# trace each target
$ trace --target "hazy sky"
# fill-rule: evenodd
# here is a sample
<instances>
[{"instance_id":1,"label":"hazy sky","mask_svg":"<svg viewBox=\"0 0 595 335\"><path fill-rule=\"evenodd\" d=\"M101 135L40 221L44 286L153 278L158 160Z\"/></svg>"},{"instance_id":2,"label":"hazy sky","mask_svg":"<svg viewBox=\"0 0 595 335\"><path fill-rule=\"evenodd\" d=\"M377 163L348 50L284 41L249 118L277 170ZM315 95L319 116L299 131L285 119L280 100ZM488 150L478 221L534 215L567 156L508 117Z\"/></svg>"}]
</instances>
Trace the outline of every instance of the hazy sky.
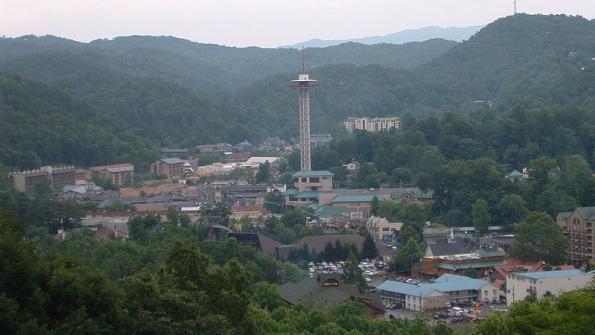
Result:
<instances>
[{"instance_id":1,"label":"hazy sky","mask_svg":"<svg viewBox=\"0 0 595 335\"><path fill-rule=\"evenodd\" d=\"M339 39L387 34L405 29L416 28L430 25L447 26L464 26L485 24L512 13L514 0L272 0L10 0L0 0L0 35L12 37L28 34L44 35L50 34L82 41L126 35L171 35L200 42L239 46L255 45L269 47L295 43L317 37L325 39ZM560 13L583 16L589 19L595 18L595 0L518 0L518 12L535 13Z\"/></svg>"}]
</instances>

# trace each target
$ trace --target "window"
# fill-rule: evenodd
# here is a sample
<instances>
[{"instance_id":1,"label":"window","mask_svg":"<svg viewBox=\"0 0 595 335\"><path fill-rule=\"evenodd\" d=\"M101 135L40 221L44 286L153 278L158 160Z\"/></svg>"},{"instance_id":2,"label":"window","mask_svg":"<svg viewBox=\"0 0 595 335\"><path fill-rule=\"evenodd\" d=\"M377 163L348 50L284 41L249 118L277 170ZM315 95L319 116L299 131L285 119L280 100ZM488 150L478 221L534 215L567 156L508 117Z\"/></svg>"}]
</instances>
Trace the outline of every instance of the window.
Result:
<instances>
[{"instance_id":1,"label":"window","mask_svg":"<svg viewBox=\"0 0 595 335\"><path fill-rule=\"evenodd\" d=\"M301 181L305 183L306 181L307 183L307 178L302 178Z\"/></svg>"},{"instance_id":2,"label":"window","mask_svg":"<svg viewBox=\"0 0 595 335\"><path fill-rule=\"evenodd\" d=\"M311 179L310 177L310 182L313 183L318 183L320 182L320 178L318 177L312 177Z\"/></svg>"},{"instance_id":3,"label":"window","mask_svg":"<svg viewBox=\"0 0 595 335\"><path fill-rule=\"evenodd\" d=\"M299 178L295 178L292 180L296 183L300 182L299 181Z\"/></svg>"}]
</instances>

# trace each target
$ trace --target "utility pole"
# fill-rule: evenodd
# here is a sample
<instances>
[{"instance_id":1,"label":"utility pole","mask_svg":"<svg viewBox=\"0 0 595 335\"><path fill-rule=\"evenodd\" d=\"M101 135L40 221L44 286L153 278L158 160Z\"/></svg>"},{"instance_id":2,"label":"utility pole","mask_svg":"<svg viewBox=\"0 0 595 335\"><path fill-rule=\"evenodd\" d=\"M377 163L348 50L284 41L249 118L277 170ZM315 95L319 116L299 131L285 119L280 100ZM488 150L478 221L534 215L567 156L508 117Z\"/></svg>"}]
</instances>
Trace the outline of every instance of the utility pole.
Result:
<instances>
[{"instance_id":1,"label":"utility pole","mask_svg":"<svg viewBox=\"0 0 595 335\"><path fill-rule=\"evenodd\" d=\"M514 0L514 15L518 14L517 13L517 0Z\"/></svg>"}]
</instances>

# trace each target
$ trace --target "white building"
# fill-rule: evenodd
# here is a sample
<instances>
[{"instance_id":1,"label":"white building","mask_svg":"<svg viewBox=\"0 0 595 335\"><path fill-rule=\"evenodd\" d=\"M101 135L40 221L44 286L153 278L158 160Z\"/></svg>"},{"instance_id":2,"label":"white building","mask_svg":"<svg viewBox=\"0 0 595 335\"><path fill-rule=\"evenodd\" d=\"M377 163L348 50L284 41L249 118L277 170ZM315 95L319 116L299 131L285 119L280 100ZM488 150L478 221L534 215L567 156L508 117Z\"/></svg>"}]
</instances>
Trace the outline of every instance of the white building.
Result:
<instances>
[{"instance_id":1,"label":"white building","mask_svg":"<svg viewBox=\"0 0 595 335\"><path fill-rule=\"evenodd\" d=\"M557 271L530 272L522 273L517 272L508 274L506 283L507 289L506 294L508 306L515 302L523 300L528 296L532 296L538 299L540 299L547 295L551 295L556 297L563 293L581 289L587 286L591 281L595 274L595 270L588 273L577 270L561 270Z\"/></svg>"},{"instance_id":2,"label":"white building","mask_svg":"<svg viewBox=\"0 0 595 335\"><path fill-rule=\"evenodd\" d=\"M376 291L381 295L382 300L386 303L394 303L399 304L404 308L412 310L420 311L446 308L448 303L455 304L479 302L486 303L497 302L499 299L499 289L488 281L461 276L448 274L444 274L432 283L428 283L416 285L407 283L388 280L376 287Z\"/></svg>"},{"instance_id":3,"label":"white building","mask_svg":"<svg viewBox=\"0 0 595 335\"><path fill-rule=\"evenodd\" d=\"M370 132L375 132L388 131L393 129L400 130L400 118L396 117L379 117L375 118L363 117L349 117L344 123L346 130L351 133L355 130L362 130Z\"/></svg>"}]
</instances>

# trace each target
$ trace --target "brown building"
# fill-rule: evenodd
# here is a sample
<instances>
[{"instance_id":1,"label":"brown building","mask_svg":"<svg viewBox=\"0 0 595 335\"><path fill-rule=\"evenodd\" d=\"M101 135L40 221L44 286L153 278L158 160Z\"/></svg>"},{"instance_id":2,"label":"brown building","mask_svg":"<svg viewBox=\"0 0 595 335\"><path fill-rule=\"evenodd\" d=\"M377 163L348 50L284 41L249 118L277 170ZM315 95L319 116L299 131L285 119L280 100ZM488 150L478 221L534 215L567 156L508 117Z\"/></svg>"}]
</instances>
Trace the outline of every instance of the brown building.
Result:
<instances>
[{"instance_id":1,"label":"brown building","mask_svg":"<svg viewBox=\"0 0 595 335\"><path fill-rule=\"evenodd\" d=\"M175 179L182 177L184 174L184 161L178 158L166 158L157 161L151 164L151 172L155 175L162 175L166 177L166 178Z\"/></svg>"},{"instance_id":2,"label":"brown building","mask_svg":"<svg viewBox=\"0 0 595 335\"><path fill-rule=\"evenodd\" d=\"M9 174L9 178L14 187L20 192L29 193L33 191L36 185L45 180L49 182L50 187L56 192L61 192L66 185L75 185L76 181L75 173L75 169L73 166L61 167L53 167L47 166L39 169L33 170L13 172Z\"/></svg>"},{"instance_id":3,"label":"brown building","mask_svg":"<svg viewBox=\"0 0 595 335\"><path fill-rule=\"evenodd\" d=\"M576 265L588 264L595 259L595 253L593 247L595 243L595 239L593 233L593 228L595 221L595 207L578 207L572 212L564 212L559 214L556 218L557 224L561 226L569 242L567 253L570 262Z\"/></svg>"},{"instance_id":4,"label":"brown building","mask_svg":"<svg viewBox=\"0 0 595 335\"><path fill-rule=\"evenodd\" d=\"M460 244L455 242L441 242L428 245L424 255L419 266L415 271L418 276L431 278L440 276L444 274L452 274L463 275L469 270L475 271L478 277L484 277L489 269L490 271L494 266L504 264L505 260L505 253L496 251L488 251L481 249L470 251L466 251L464 247Z\"/></svg>"},{"instance_id":5,"label":"brown building","mask_svg":"<svg viewBox=\"0 0 595 335\"><path fill-rule=\"evenodd\" d=\"M349 300L359 301L364 305L366 313L371 317L384 318L385 309L380 299L380 295L376 292L368 293L360 293L355 285L344 283L338 275L332 274L319 274L314 278L307 278L295 283L288 283L279 287L278 290L280 296L288 305L296 305L300 304L319 309L330 309L343 302Z\"/></svg>"},{"instance_id":6,"label":"brown building","mask_svg":"<svg viewBox=\"0 0 595 335\"><path fill-rule=\"evenodd\" d=\"M134 182L134 165L126 163L122 164L118 164L102 166L96 166L90 168L91 172L99 175L106 180L110 180L112 184L117 186L130 185Z\"/></svg>"}]
</instances>

